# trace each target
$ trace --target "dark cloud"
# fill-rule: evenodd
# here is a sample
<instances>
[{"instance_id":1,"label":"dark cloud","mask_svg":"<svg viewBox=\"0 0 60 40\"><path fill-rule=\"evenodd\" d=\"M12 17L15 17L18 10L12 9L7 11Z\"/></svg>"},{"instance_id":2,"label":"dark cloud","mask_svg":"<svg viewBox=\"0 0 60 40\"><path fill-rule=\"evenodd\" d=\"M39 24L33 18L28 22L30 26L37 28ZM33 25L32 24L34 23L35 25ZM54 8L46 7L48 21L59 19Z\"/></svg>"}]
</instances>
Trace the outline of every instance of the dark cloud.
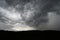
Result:
<instances>
[{"instance_id":1,"label":"dark cloud","mask_svg":"<svg viewBox=\"0 0 60 40\"><path fill-rule=\"evenodd\" d=\"M13 18L15 19L16 18L16 16L19 16L16 14L15 18L13 16L8 17L8 16L5 16L8 11L8 14L14 13L15 14L16 12L19 12L19 15L21 15L22 19L24 21L25 25L31 26L38 29L41 29L41 27L44 29L44 28L51 29L53 28L57 29L60 28L59 26L60 26L59 24L60 24L60 21L59 21L60 19L59 19L60 18L60 15L59 14L60 14L60 3L59 4L60 0L3 0L4 1L0 0L1 2L0 3L1 10L0 10L0 21L1 21L0 23L3 22L4 24L2 24L0 25L1 28L5 29L5 28L10 28L10 26L9 27L7 27L7 24L6 27L2 26L2 25L5 25L7 21L9 23L9 21L11 21L11 23L15 23L16 24L16 23L21 23L22 24L20 21L20 18L19 21L16 21L12 19ZM49 14L49 12L53 12L53 13ZM5 15L2 15L3 12ZM3 19L2 17L4 17ZM6 7L6 6L8 6ZM9 9L9 8L11 8ZM18 10L18 9L20 9ZM14 10L16 10L14 11ZM43 25L41 26L41 25ZM46 25L48 25L46 26ZM3 9L3 10L2 10ZM18 18L18 17L17 17ZM12 20L13 20L13 21ZM58 27L57 27L58 26Z\"/></svg>"}]
</instances>

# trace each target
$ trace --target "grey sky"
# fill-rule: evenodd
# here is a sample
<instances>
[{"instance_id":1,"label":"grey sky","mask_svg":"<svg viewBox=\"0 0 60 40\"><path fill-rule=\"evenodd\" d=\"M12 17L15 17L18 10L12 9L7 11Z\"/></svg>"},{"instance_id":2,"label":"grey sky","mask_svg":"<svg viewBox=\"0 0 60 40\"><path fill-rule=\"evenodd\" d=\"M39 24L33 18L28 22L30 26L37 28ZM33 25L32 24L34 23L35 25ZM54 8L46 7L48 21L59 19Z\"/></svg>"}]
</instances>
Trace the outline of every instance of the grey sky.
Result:
<instances>
[{"instance_id":1,"label":"grey sky","mask_svg":"<svg viewBox=\"0 0 60 40\"><path fill-rule=\"evenodd\" d=\"M5 23L0 22L0 29L8 29L12 27L4 24ZM5 1L4 0L0 0L0 7L6 7L7 5Z\"/></svg>"},{"instance_id":2,"label":"grey sky","mask_svg":"<svg viewBox=\"0 0 60 40\"><path fill-rule=\"evenodd\" d=\"M41 25L39 25L39 27L36 27L37 29L41 30L42 29L44 30L45 29L45 30L48 29L49 30L50 29L51 30L51 29L54 30L55 29L55 30L59 30L60 29L60 15L57 15L58 12L57 11L56 12L54 11L54 12L50 12L50 14L47 15L47 17L44 17L44 18L48 18L49 19L48 22L46 23L43 22ZM27 17L26 17L26 19L30 19L26 21L30 22L31 25L29 26L34 25L37 26L35 25L37 23L37 25L40 24L42 22L42 20L40 21L40 19L43 19L43 21L44 21L43 17L42 18L39 18L39 20L36 20L36 22L34 22L35 21L35 19L33 19L33 17L30 16L31 17L31 19ZM7 25L5 23L0 22L0 29L10 29L10 28L14 28L13 26L10 25ZM7 8L8 5L7 4L4 0L0 0L0 7L2 7L2 8ZM60 3L58 5L55 5L55 8L52 8L52 11L54 9L54 10L57 10L60 11L60 6L59 5ZM21 28L23 28L22 26L22 23L21 24L18 24L16 23L16 25L15 28L19 25L19 26L17 30L20 30ZM32 31L35 27L34 28L33 27L32 28L30 27L28 28L26 25L24 28L30 29L29 28L31 28ZM45 10L46 7L45 6L43 11L45 10L45 11L50 11L48 9ZM29 11L25 13L32 12L32 11ZM10 13L14 13L12 12L12 9ZM32 19L32 22L30 21L28 21ZM2 9L2 13L4 13ZM39 12L36 10L37 12ZM27 16L28 14L26 14ZM36 17L37 15L36 16L33 16ZM39 24L38 22L40 22ZM28 5L26 6L27 7ZM29 23L26 23L29 24ZM41 26L41 25L43 25ZM20 27L20 29L19 28ZM56 1L56 0L55 0ZM44 3L43 3L44 4ZM29 4L30 5L30 4ZM53 4L54 5L54 4ZM51 6L51 5L50 6ZM34 6L33 6L34 7ZM49 7L49 6L48 6ZM39 9L39 8L38 8ZM1 10L0 10L1 11ZM7 10L8 11L8 10ZM13 10L14 11L14 10ZM16 12L15 12L16 13ZM48 12L49 13L49 12ZM56 14L55 14L56 13ZM1 14L0 14L1 15ZM33 14L32 14L33 15ZM32 22L33 22L33 23ZM24 24L23 24L24 25ZM15 30L15 29L14 30Z\"/></svg>"}]
</instances>

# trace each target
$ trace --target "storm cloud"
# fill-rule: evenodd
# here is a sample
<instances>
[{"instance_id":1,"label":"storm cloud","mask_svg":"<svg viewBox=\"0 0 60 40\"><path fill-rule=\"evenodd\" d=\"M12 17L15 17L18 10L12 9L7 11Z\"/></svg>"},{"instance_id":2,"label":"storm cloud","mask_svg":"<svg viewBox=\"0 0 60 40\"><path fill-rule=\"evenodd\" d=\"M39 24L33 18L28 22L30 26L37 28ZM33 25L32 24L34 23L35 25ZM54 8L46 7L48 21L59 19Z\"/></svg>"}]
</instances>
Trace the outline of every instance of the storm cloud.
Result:
<instances>
[{"instance_id":1,"label":"storm cloud","mask_svg":"<svg viewBox=\"0 0 60 40\"><path fill-rule=\"evenodd\" d=\"M9 29L16 30L59 30L60 29L59 25L60 27L60 0L0 0L0 22L1 26L0 24L0 29L6 29L11 30ZM2 25L3 25L3 26L2 27Z\"/></svg>"}]
</instances>

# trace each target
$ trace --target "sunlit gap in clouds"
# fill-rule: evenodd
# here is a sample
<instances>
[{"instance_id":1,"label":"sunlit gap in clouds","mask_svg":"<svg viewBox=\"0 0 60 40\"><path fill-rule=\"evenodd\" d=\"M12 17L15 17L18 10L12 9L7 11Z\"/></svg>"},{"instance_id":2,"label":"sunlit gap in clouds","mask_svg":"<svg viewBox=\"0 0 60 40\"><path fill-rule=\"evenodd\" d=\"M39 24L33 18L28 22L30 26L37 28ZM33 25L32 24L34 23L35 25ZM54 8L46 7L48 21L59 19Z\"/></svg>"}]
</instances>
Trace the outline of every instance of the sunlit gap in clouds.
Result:
<instances>
[{"instance_id":1,"label":"sunlit gap in clouds","mask_svg":"<svg viewBox=\"0 0 60 40\"><path fill-rule=\"evenodd\" d=\"M34 30L35 28L32 27L29 27L29 26L25 25L24 21L22 20L21 13L17 11L17 12L15 8L8 7L7 9L0 7L0 11L2 15L2 17L4 20L8 20L5 22L6 23L6 25L10 25L14 27L11 28L11 30L20 31L24 30L25 32L26 30ZM5 19L8 18L8 19ZM5 18L5 17L7 17ZM30 14L30 13L29 14ZM9 19L9 20L8 19ZM8 30L9 30L9 29Z\"/></svg>"}]
</instances>

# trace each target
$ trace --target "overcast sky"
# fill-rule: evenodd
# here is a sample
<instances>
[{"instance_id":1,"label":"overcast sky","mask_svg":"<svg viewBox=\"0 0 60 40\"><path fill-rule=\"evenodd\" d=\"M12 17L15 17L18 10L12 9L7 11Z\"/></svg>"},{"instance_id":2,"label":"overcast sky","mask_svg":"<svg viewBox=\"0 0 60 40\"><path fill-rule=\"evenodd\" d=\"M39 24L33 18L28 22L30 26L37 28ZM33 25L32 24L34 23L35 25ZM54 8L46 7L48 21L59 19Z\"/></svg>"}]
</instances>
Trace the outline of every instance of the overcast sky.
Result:
<instances>
[{"instance_id":1,"label":"overcast sky","mask_svg":"<svg viewBox=\"0 0 60 40\"><path fill-rule=\"evenodd\" d=\"M46 28L55 29L60 29L59 25L60 27L60 15L56 15L55 13L50 13L48 16L49 20L48 25ZM5 23L0 22L0 29L9 29L13 27L9 25L7 25L3 24ZM3 7L5 8L7 6L8 6L4 0L0 0L0 7L4 8ZM42 28L43 28L43 27L42 26ZM44 26L44 28L45 28L45 27ZM28 29L29 29L29 28L28 27Z\"/></svg>"},{"instance_id":2,"label":"overcast sky","mask_svg":"<svg viewBox=\"0 0 60 40\"><path fill-rule=\"evenodd\" d=\"M12 27L4 24L4 23L0 22L0 29L6 29ZM0 0L0 7L6 7L7 5L5 1L4 0Z\"/></svg>"}]
</instances>

